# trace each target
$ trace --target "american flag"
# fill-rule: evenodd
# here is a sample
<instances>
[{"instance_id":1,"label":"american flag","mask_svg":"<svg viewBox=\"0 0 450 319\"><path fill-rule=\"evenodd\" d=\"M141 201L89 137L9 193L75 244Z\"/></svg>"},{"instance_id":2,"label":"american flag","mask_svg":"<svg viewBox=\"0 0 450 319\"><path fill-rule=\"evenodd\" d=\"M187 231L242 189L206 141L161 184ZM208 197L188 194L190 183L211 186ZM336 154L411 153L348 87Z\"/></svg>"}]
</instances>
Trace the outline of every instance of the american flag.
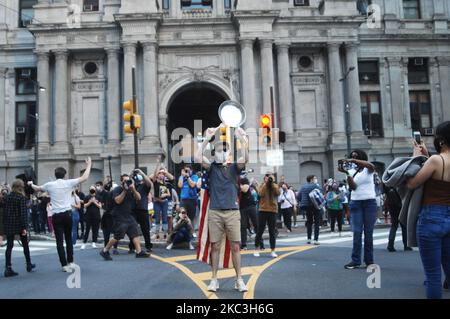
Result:
<instances>
[{"instance_id":1,"label":"american flag","mask_svg":"<svg viewBox=\"0 0 450 319\"><path fill-rule=\"evenodd\" d=\"M205 263L211 264L210 254L211 248L211 244L209 240L208 223L209 199L209 191L206 186L204 187L202 186L200 202L200 218L198 238L197 253L197 260L201 261ZM232 268L233 264L231 256L231 248L229 240L228 240L225 235L221 242L219 265L219 268Z\"/></svg>"}]
</instances>

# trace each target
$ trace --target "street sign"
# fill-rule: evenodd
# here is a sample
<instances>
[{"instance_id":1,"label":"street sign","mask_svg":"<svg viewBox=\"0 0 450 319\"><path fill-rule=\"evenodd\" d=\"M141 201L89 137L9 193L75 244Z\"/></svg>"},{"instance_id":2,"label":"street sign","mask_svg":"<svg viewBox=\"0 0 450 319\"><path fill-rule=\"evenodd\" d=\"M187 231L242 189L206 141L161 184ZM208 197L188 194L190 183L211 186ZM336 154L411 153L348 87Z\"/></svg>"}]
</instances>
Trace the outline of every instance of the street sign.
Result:
<instances>
[{"instance_id":1,"label":"street sign","mask_svg":"<svg viewBox=\"0 0 450 319\"><path fill-rule=\"evenodd\" d=\"M266 165L269 166L276 167L283 166L284 164L284 153L282 149L278 149L274 150L267 150L266 153Z\"/></svg>"}]
</instances>

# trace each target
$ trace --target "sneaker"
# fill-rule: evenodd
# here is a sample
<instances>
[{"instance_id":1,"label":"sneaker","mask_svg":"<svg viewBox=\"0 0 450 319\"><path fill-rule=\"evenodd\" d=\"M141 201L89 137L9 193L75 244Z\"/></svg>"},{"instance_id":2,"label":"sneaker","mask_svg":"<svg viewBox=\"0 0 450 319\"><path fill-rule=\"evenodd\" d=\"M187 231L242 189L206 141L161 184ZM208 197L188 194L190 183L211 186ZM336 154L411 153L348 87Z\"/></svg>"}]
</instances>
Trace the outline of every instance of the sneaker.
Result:
<instances>
[{"instance_id":1,"label":"sneaker","mask_svg":"<svg viewBox=\"0 0 450 319\"><path fill-rule=\"evenodd\" d=\"M172 242L171 244L169 244L166 248L167 250L171 250L173 246Z\"/></svg>"},{"instance_id":2,"label":"sneaker","mask_svg":"<svg viewBox=\"0 0 450 319\"><path fill-rule=\"evenodd\" d=\"M404 251L412 251L414 250L410 247L404 247Z\"/></svg>"},{"instance_id":3,"label":"sneaker","mask_svg":"<svg viewBox=\"0 0 450 319\"><path fill-rule=\"evenodd\" d=\"M320 245L319 241L317 240L315 240L314 243L314 245Z\"/></svg>"},{"instance_id":4,"label":"sneaker","mask_svg":"<svg viewBox=\"0 0 450 319\"><path fill-rule=\"evenodd\" d=\"M189 249L191 250L195 250L195 247L191 244L193 243L189 243Z\"/></svg>"},{"instance_id":5,"label":"sneaker","mask_svg":"<svg viewBox=\"0 0 450 319\"><path fill-rule=\"evenodd\" d=\"M208 291L212 292L216 292L219 288L219 283L217 279L212 279L209 285L208 286Z\"/></svg>"},{"instance_id":6,"label":"sneaker","mask_svg":"<svg viewBox=\"0 0 450 319\"><path fill-rule=\"evenodd\" d=\"M96 249L97 248L96 243L92 243L92 248Z\"/></svg>"},{"instance_id":7,"label":"sneaker","mask_svg":"<svg viewBox=\"0 0 450 319\"><path fill-rule=\"evenodd\" d=\"M311 244L311 240L309 238L307 241L307 244Z\"/></svg>"},{"instance_id":8,"label":"sneaker","mask_svg":"<svg viewBox=\"0 0 450 319\"><path fill-rule=\"evenodd\" d=\"M248 250L247 246L241 246L241 250Z\"/></svg>"},{"instance_id":9,"label":"sneaker","mask_svg":"<svg viewBox=\"0 0 450 319\"><path fill-rule=\"evenodd\" d=\"M362 265L358 264L354 263L355 262L351 262L343 267L346 269L355 269L360 267Z\"/></svg>"},{"instance_id":10,"label":"sneaker","mask_svg":"<svg viewBox=\"0 0 450 319\"><path fill-rule=\"evenodd\" d=\"M276 251L272 251L270 255L271 255L272 258L276 258L279 256L274 252Z\"/></svg>"},{"instance_id":11,"label":"sneaker","mask_svg":"<svg viewBox=\"0 0 450 319\"><path fill-rule=\"evenodd\" d=\"M156 236L156 240L159 240L160 239L160 235L158 233Z\"/></svg>"},{"instance_id":12,"label":"sneaker","mask_svg":"<svg viewBox=\"0 0 450 319\"><path fill-rule=\"evenodd\" d=\"M136 253L136 258L149 258L150 256L150 254L141 250L141 252L140 253Z\"/></svg>"},{"instance_id":13,"label":"sneaker","mask_svg":"<svg viewBox=\"0 0 450 319\"><path fill-rule=\"evenodd\" d=\"M32 272L34 268L35 270L36 266L37 265L30 263L28 264L27 264L26 268L27 272Z\"/></svg>"},{"instance_id":14,"label":"sneaker","mask_svg":"<svg viewBox=\"0 0 450 319\"><path fill-rule=\"evenodd\" d=\"M287 233L291 233L291 229L290 231L288 228Z\"/></svg>"},{"instance_id":15,"label":"sneaker","mask_svg":"<svg viewBox=\"0 0 450 319\"><path fill-rule=\"evenodd\" d=\"M80 249L83 250L87 249L86 248L86 245L84 244L82 244Z\"/></svg>"},{"instance_id":16,"label":"sneaker","mask_svg":"<svg viewBox=\"0 0 450 319\"><path fill-rule=\"evenodd\" d=\"M240 291L238 292L247 292L248 290L248 289L242 278L240 278L236 280L235 285L235 289L238 290Z\"/></svg>"},{"instance_id":17,"label":"sneaker","mask_svg":"<svg viewBox=\"0 0 450 319\"><path fill-rule=\"evenodd\" d=\"M72 272L72 268L71 268L67 265L65 266L63 266L62 269L63 272Z\"/></svg>"},{"instance_id":18,"label":"sneaker","mask_svg":"<svg viewBox=\"0 0 450 319\"><path fill-rule=\"evenodd\" d=\"M259 251L257 251L253 254L254 256L255 257L260 257L260 255Z\"/></svg>"},{"instance_id":19,"label":"sneaker","mask_svg":"<svg viewBox=\"0 0 450 319\"><path fill-rule=\"evenodd\" d=\"M297 224L293 224L295 225L292 227L297 228L298 228L298 225Z\"/></svg>"},{"instance_id":20,"label":"sneaker","mask_svg":"<svg viewBox=\"0 0 450 319\"><path fill-rule=\"evenodd\" d=\"M389 252L396 252L396 249L394 247L390 246L388 246L387 249Z\"/></svg>"},{"instance_id":21,"label":"sneaker","mask_svg":"<svg viewBox=\"0 0 450 319\"><path fill-rule=\"evenodd\" d=\"M119 251L117 249L113 249L112 252L113 255L119 255Z\"/></svg>"},{"instance_id":22,"label":"sneaker","mask_svg":"<svg viewBox=\"0 0 450 319\"><path fill-rule=\"evenodd\" d=\"M365 264L366 269L367 268L375 263L373 262L368 262L366 263Z\"/></svg>"},{"instance_id":23,"label":"sneaker","mask_svg":"<svg viewBox=\"0 0 450 319\"><path fill-rule=\"evenodd\" d=\"M6 277L13 277L18 275L18 273L14 272L12 268L11 267L7 267L5 270L4 275Z\"/></svg>"},{"instance_id":24,"label":"sneaker","mask_svg":"<svg viewBox=\"0 0 450 319\"><path fill-rule=\"evenodd\" d=\"M107 261L112 261L112 259L109 253L110 252L106 252L103 250L101 250L100 255Z\"/></svg>"},{"instance_id":25,"label":"sneaker","mask_svg":"<svg viewBox=\"0 0 450 319\"><path fill-rule=\"evenodd\" d=\"M167 238L167 234L165 233L163 237L164 240L168 239Z\"/></svg>"},{"instance_id":26,"label":"sneaker","mask_svg":"<svg viewBox=\"0 0 450 319\"><path fill-rule=\"evenodd\" d=\"M134 254L135 252L135 250L133 249L129 249L128 254Z\"/></svg>"}]
</instances>

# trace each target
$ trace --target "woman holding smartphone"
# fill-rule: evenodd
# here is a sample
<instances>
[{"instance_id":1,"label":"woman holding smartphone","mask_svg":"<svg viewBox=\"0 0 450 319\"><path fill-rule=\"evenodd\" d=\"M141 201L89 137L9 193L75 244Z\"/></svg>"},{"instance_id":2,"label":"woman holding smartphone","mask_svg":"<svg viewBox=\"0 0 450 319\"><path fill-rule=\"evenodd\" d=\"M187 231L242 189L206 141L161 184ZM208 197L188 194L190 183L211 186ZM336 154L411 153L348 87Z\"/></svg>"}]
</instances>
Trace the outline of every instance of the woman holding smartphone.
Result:
<instances>
[{"instance_id":1,"label":"woman holding smartphone","mask_svg":"<svg viewBox=\"0 0 450 319\"><path fill-rule=\"evenodd\" d=\"M351 159L345 160L344 162L340 161L338 170L346 174L349 187L351 191L350 211L353 235L353 242L352 261L345 266L346 269L354 269L361 267L362 235L364 231L364 261L367 267L374 263L373 248L373 234L376 217L377 206L375 189L374 176L375 168L373 164L369 162L367 154L361 150L354 150L351 154Z\"/></svg>"},{"instance_id":2,"label":"woman holding smartphone","mask_svg":"<svg viewBox=\"0 0 450 319\"><path fill-rule=\"evenodd\" d=\"M450 278L450 122L448 121L439 125L435 131L434 146L438 154L430 157L427 149L423 142L418 143L414 140L414 156L425 156L429 157L419 172L412 178L408 180L407 187L411 189L415 189L424 184L424 192L422 202L422 207L417 224L417 238L421 257L426 277L426 288L427 298L432 299L442 299L442 275L441 264L447 278L444 284L444 288L448 290L448 278Z\"/></svg>"}]
</instances>

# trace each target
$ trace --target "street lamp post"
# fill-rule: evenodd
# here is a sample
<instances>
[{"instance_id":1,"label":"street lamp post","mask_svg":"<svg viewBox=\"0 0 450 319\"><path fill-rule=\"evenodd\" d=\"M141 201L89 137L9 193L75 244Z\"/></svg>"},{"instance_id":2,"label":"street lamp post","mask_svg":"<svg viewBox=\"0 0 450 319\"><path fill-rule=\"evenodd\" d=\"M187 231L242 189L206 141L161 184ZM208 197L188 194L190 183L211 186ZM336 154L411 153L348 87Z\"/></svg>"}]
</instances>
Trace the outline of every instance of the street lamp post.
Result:
<instances>
[{"instance_id":1,"label":"street lamp post","mask_svg":"<svg viewBox=\"0 0 450 319\"><path fill-rule=\"evenodd\" d=\"M347 80L348 76L351 72L355 70L355 67L349 67L343 78L339 80L339 81L343 83L344 95L344 106L345 122L346 128L347 150L347 157L350 157L351 151L351 133L350 112L350 106L348 103L348 99Z\"/></svg>"},{"instance_id":2,"label":"street lamp post","mask_svg":"<svg viewBox=\"0 0 450 319\"><path fill-rule=\"evenodd\" d=\"M38 184L38 168L39 148L38 150L39 144L39 98L40 92L45 92L47 88L40 86L39 81L32 80L35 86L36 96L35 116L31 116L35 118L35 137L34 158L34 171L36 180L35 183Z\"/></svg>"}]
</instances>

